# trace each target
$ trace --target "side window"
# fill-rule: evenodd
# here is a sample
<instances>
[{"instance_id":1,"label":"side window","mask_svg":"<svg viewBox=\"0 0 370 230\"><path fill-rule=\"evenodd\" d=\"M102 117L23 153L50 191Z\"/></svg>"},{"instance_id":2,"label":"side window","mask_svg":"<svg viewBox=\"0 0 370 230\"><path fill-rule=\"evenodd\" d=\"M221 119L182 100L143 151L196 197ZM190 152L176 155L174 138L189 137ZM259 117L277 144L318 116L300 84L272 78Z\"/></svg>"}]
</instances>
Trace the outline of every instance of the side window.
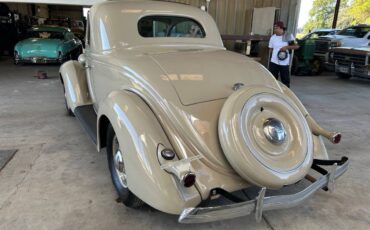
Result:
<instances>
[{"instance_id":1,"label":"side window","mask_svg":"<svg viewBox=\"0 0 370 230\"><path fill-rule=\"evenodd\" d=\"M363 37L367 36L365 35L368 34L369 31L370 33L370 27L365 27L364 29L363 27L360 33L360 36Z\"/></svg>"},{"instance_id":2,"label":"side window","mask_svg":"<svg viewBox=\"0 0 370 230\"><path fill-rule=\"evenodd\" d=\"M138 30L139 34L143 37L179 37L200 38L204 38L205 34L204 30L200 23L199 23L193 19L185 17L171 16L148 16L139 20L138 25Z\"/></svg>"},{"instance_id":3,"label":"side window","mask_svg":"<svg viewBox=\"0 0 370 230\"><path fill-rule=\"evenodd\" d=\"M160 21L153 21L153 37L166 37L167 32L168 28L168 24L164 22Z\"/></svg>"},{"instance_id":4,"label":"side window","mask_svg":"<svg viewBox=\"0 0 370 230\"><path fill-rule=\"evenodd\" d=\"M319 37L320 36L322 36L317 33L313 33L312 35L311 33L310 39L315 39Z\"/></svg>"}]
</instances>

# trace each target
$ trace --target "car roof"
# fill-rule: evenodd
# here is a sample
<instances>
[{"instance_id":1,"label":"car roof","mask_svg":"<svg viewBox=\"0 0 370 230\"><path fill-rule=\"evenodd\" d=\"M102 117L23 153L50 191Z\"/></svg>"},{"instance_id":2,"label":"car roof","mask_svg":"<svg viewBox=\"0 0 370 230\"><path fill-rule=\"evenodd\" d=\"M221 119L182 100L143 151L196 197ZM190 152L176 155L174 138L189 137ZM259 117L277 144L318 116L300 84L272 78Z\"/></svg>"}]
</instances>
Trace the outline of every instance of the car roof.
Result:
<instances>
[{"instance_id":1,"label":"car roof","mask_svg":"<svg viewBox=\"0 0 370 230\"><path fill-rule=\"evenodd\" d=\"M91 7L89 16L91 36L90 41L94 50L100 50L108 49L113 47L134 46L150 46L179 43L183 43L200 46L224 48L217 26L210 15L196 7L184 4L170 2L156 1L105 1L97 3ZM199 23L205 31L206 36L202 39L169 37L163 38L146 38L139 35L138 28L138 23L140 19L147 16L163 16L184 17L192 19ZM103 48L103 42L110 48Z\"/></svg>"},{"instance_id":2,"label":"car roof","mask_svg":"<svg viewBox=\"0 0 370 230\"><path fill-rule=\"evenodd\" d=\"M48 26L42 25L38 26L35 26L30 29L30 31L38 31L38 30L42 31L59 32L70 32L70 29L65 27L58 26L46 25Z\"/></svg>"}]
</instances>

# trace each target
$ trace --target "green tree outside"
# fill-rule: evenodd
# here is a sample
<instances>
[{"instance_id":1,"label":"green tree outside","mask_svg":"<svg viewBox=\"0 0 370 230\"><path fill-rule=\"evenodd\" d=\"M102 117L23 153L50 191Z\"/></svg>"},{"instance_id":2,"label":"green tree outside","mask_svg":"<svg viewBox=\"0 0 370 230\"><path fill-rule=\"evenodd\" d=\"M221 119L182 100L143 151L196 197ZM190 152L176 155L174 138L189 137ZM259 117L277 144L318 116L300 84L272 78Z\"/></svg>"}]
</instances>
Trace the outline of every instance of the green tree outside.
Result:
<instances>
[{"instance_id":1,"label":"green tree outside","mask_svg":"<svg viewBox=\"0 0 370 230\"><path fill-rule=\"evenodd\" d=\"M338 18L337 24L337 28L343 28L347 27L351 25L360 24L370 24L370 0L341 0L341 3ZM336 0L314 0L312 8L309 13L309 18L308 22L304 26L304 32L308 32L314 29L319 28L331 28L334 16ZM304 4L303 0L301 4Z\"/></svg>"},{"instance_id":2,"label":"green tree outside","mask_svg":"<svg viewBox=\"0 0 370 230\"><path fill-rule=\"evenodd\" d=\"M349 8L349 13L352 17L353 15L353 24L357 24L362 23L370 24L370 1L368 0L354 0L352 5Z\"/></svg>"}]
</instances>

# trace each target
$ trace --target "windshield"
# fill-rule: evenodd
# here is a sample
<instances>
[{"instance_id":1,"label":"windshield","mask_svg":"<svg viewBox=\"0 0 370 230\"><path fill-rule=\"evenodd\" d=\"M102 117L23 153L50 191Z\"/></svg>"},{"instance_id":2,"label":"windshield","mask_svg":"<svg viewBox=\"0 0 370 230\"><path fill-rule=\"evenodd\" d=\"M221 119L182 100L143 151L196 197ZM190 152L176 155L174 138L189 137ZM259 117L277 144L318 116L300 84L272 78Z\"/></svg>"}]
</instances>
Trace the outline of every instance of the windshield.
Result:
<instances>
[{"instance_id":1,"label":"windshield","mask_svg":"<svg viewBox=\"0 0 370 230\"><path fill-rule=\"evenodd\" d=\"M180 37L201 38L205 38L205 33L203 27L199 23L192 19L184 17L166 16L149 16L141 19L138 23L138 28L139 34L143 37Z\"/></svg>"},{"instance_id":2,"label":"windshield","mask_svg":"<svg viewBox=\"0 0 370 230\"><path fill-rule=\"evenodd\" d=\"M313 32L309 34L308 34L304 37L302 38L305 39L314 39L318 38L322 36L331 35L335 34L335 31L316 31L318 32Z\"/></svg>"},{"instance_id":3,"label":"windshield","mask_svg":"<svg viewBox=\"0 0 370 230\"><path fill-rule=\"evenodd\" d=\"M44 22L45 25L55 25L59 26L70 27L70 25L69 21L63 20L53 20L49 19Z\"/></svg>"},{"instance_id":4,"label":"windshield","mask_svg":"<svg viewBox=\"0 0 370 230\"><path fill-rule=\"evenodd\" d=\"M26 38L33 38L50 39L64 39L64 34L62 32L50 31L29 31L26 36Z\"/></svg>"},{"instance_id":5,"label":"windshield","mask_svg":"<svg viewBox=\"0 0 370 230\"><path fill-rule=\"evenodd\" d=\"M370 31L370 27L351 27L344 29L339 32L338 35L353 36L358 38L362 38L363 37Z\"/></svg>"}]
</instances>

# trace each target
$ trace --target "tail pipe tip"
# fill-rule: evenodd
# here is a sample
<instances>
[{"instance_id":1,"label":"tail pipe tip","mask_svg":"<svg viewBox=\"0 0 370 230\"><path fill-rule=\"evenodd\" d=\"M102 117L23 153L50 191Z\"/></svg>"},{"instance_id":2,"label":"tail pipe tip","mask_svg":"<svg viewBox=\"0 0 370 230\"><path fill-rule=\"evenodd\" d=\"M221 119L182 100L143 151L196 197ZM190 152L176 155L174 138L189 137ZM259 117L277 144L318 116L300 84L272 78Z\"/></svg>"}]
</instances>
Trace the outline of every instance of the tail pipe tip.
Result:
<instances>
[{"instance_id":1,"label":"tail pipe tip","mask_svg":"<svg viewBox=\"0 0 370 230\"><path fill-rule=\"evenodd\" d=\"M188 188L189 187L193 186L194 185L196 181L196 177L195 173L191 172L187 172L182 178L181 181L180 181L183 186Z\"/></svg>"},{"instance_id":2,"label":"tail pipe tip","mask_svg":"<svg viewBox=\"0 0 370 230\"><path fill-rule=\"evenodd\" d=\"M333 144L336 144L340 143L342 135L340 134L342 133L337 132L333 132L335 133L332 133L330 140Z\"/></svg>"}]
</instances>

